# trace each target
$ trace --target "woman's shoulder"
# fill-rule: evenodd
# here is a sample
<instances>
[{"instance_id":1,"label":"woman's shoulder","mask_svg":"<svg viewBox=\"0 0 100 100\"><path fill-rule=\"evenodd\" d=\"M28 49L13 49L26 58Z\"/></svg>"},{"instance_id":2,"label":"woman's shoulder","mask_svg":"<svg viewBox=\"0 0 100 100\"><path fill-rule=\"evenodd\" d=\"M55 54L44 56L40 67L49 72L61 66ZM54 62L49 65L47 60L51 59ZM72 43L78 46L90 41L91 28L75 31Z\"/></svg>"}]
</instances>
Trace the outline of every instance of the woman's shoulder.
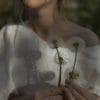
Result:
<instances>
[{"instance_id":1,"label":"woman's shoulder","mask_svg":"<svg viewBox=\"0 0 100 100\"><path fill-rule=\"evenodd\" d=\"M69 21L66 21L64 24L64 25L66 32L65 36L64 37L66 37L67 36L68 38L68 36L71 37L75 36L78 37L82 38L86 43L87 47L88 46L98 45L100 42L99 38L96 34L96 33L93 32L89 29L81 26ZM69 35L66 35L67 34Z\"/></svg>"},{"instance_id":2,"label":"woman's shoulder","mask_svg":"<svg viewBox=\"0 0 100 100\"><path fill-rule=\"evenodd\" d=\"M31 28L28 27L28 26L21 24L8 24L6 25L2 28L0 32L3 33L3 32L12 33L19 31L23 31L21 32L26 31L24 32L28 31L32 31Z\"/></svg>"},{"instance_id":3,"label":"woman's shoulder","mask_svg":"<svg viewBox=\"0 0 100 100\"><path fill-rule=\"evenodd\" d=\"M28 25L24 24L6 24L8 25L3 26L0 31L1 33L5 31L8 32L15 32L19 30L20 31L26 31L24 32L29 31L34 32Z\"/></svg>"},{"instance_id":4,"label":"woman's shoulder","mask_svg":"<svg viewBox=\"0 0 100 100\"><path fill-rule=\"evenodd\" d=\"M0 48L2 48L2 46L6 45L7 43L7 45L12 47L13 46L19 49L20 46L25 47L23 46L28 47L26 46L33 44L31 43L36 44L37 42L38 41L39 41L38 37L32 29L24 25L16 25L12 24L14 25L7 25L2 28L0 32Z\"/></svg>"},{"instance_id":5,"label":"woman's shoulder","mask_svg":"<svg viewBox=\"0 0 100 100\"><path fill-rule=\"evenodd\" d=\"M3 39L2 42L6 47L6 43L7 43L7 47L10 47L12 51L14 49L18 55L21 55L21 52L23 55L23 53L28 55L28 53L34 50L37 50L38 48L37 43L40 43L38 38L37 36L32 29L26 26L22 25L7 25L3 27L0 32L1 32L0 35L1 33L3 37L2 38ZM1 41L0 39L0 48L2 48ZM1 36L0 38L1 39Z\"/></svg>"},{"instance_id":6,"label":"woman's shoulder","mask_svg":"<svg viewBox=\"0 0 100 100\"><path fill-rule=\"evenodd\" d=\"M0 31L0 35L2 35L2 37L6 38L4 37L12 39L16 37L16 36L22 38L26 37L27 38L32 36L35 32L29 27L25 25L19 24L7 24L9 25L5 25Z\"/></svg>"}]
</instances>

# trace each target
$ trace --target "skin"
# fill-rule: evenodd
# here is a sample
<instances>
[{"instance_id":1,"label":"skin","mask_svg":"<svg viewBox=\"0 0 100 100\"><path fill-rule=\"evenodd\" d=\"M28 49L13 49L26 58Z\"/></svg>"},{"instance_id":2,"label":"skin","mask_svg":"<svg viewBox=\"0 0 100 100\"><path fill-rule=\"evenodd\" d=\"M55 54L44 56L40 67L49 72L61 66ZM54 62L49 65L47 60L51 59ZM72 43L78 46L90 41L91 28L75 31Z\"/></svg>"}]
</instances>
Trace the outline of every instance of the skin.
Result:
<instances>
[{"instance_id":1,"label":"skin","mask_svg":"<svg viewBox=\"0 0 100 100\"><path fill-rule=\"evenodd\" d=\"M87 89L83 88L82 88L78 86L74 83L71 81L67 81L65 86L63 87L56 88L52 89L49 90L51 91L40 91L34 92L32 97L25 96L21 97L15 97L11 99L8 100L33 100L34 97L34 100L100 100L100 97L99 97L94 94L90 93Z\"/></svg>"},{"instance_id":2,"label":"skin","mask_svg":"<svg viewBox=\"0 0 100 100\"><path fill-rule=\"evenodd\" d=\"M39 18L35 21L34 25L35 25L35 29L36 34L37 34L43 39L48 42L51 42L54 38L60 41L61 39L63 43L62 44L66 43L66 39L67 40L73 36L77 36L81 38L86 41L86 46L93 46L99 44L100 42L98 38L95 33L94 33L88 29L86 29L71 22L67 20L66 21L61 19L59 15L59 12L57 6L58 8L57 1L58 0L24 0L24 4L29 7L33 9L38 9L37 13L38 13ZM30 23L32 21L31 19ZM34 27L34 26L33 26L31 27ZM34 28L33 29L34 32ZM65 46L64 44L63 46Z\"/></svg>"},{"instance_id":3,"label":"skin","mask_svg":"<svg viewBox=\"0 0 100 100\"><path fill-rule=\"evenodd\" d=\"M65 21L60 18L58 12L59 12L57 6L57 0L23 0L24 4L29 7L33 9L38 9L37 14L38 12L39 17L35 22L36 26L35 24L35 30L33 29L36 33L37 34L48 43L52 41L52 39L56 39L60 41L62 45L62 46L66 47L64 43L66 43L66 39L67 40L73 36L77 36L82 38L82 39L86 41L86 45L87 47L97 45L99 44L99 40L97 36L94 33L87 29L81 27L68 21L65 22ZM8 100L32 100L34 97L34 100L100 100L100 97L97 96L91 93L87 90L78 86L72 82L71 81L67 81L66 84L66 86L58 88L54 88L51 93L51 91L43 91L33 92L33 95L29 96L25 96L13 97Z\"/></svg>"},{"instance_id":4,"label":"skin","mask_svg":"<svg viewBox=\"0 0 100 100\"><path fill-rule=\"evenodd\" d=\"M37 8L50 2L52 1L50 0L40 0L42 1L38 0L24 0L24 2L28 7L33 8Z\"/></svg>"}]
</instances>

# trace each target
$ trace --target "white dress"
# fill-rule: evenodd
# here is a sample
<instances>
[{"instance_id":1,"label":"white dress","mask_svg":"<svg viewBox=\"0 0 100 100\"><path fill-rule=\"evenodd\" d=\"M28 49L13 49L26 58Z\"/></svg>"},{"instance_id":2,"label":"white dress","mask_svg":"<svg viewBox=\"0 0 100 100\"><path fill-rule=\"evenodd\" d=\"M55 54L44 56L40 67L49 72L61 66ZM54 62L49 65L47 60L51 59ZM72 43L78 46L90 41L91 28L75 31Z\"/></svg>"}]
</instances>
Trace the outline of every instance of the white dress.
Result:
<instances>
[{"instance_id":1,"label":"white dress","mask_svg":"<svg viewBox=\"0 0 100 100\"><path fill-rule=\"evenodd\" d=\"M57 52L56 50L51 48L45 41L41 39L29 28L25 26L19 25L8 25L1 30L0 35L0 100L7 100L8 96L15 88L28 85L31 84L39 84L37 83L43 84L44 82L57 86L59 77L59 62L57 58ZM62 78L61 83L63 84L65 83L65 79L68 79L69 75L68 73L72 70L74 62L75 56L75 52L71 46L70 45L74 42L72 41L76 42L79 41L80 45L80 50L79 48L77 59L75 72L79 73L79 77L75 80L75 82L83 87L90 88L92 92L97 93L95 94L100 95L100 81L99 77L100 73L100 61L99 63L100 57L100 45L92 46L94 47L89 47L85 48L85 44L84 40L83 40L78 37L73 37L67 41L66 46L69 48L61 47L58 48L61 56L62 56L64 60L62 66Z\"/></svg>"}]
</instances>

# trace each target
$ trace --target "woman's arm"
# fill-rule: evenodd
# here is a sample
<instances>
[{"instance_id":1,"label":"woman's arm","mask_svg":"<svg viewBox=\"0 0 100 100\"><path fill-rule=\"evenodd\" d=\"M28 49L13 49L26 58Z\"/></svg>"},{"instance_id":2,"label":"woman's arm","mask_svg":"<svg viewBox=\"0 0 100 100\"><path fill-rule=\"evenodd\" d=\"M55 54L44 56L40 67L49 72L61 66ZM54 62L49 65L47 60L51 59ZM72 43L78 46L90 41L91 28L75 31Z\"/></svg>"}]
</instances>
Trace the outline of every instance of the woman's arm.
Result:
<instances>
[{"instance_id":1,"label":"woman's arm","mask_svg":"<svg viewBox=\"0 0 100 100\"><path fill-rule=\"evenodd\" d=\"M18 78L16 77L14 77L13 70L14 72L14 68L16 69L15 67L21 66L20 63L22 60L20 61L18 58L16 63L16 61L14 51L15 53L14 48L14 43L16 34L17 26L18 25L9 25L5 26L2 30L1 28L0 35L0 100L7 100L9 95L13 90L16 86L16 84L17 84L15 80ZM21 63L22 64L24 62ZM17 81L19 81L18 79ZM19 66L16 66L17 65Z\"/></svg>"},{"instance_id":2,"label":"woman's arm","mask_svg":"<svg viewBox=\"0 0 100 100\"><path fill-rule=\"evenodd\" d=\"M7 100L10 90L9 89L9 80L10 82L9 75L9 66L8 62L9 64L8 58L9 60L8 52L9 54L8 45L6 43L6 28L5 26L2 30L1 28L0 35L0 100Z\"/></svg>"}]
</instances>

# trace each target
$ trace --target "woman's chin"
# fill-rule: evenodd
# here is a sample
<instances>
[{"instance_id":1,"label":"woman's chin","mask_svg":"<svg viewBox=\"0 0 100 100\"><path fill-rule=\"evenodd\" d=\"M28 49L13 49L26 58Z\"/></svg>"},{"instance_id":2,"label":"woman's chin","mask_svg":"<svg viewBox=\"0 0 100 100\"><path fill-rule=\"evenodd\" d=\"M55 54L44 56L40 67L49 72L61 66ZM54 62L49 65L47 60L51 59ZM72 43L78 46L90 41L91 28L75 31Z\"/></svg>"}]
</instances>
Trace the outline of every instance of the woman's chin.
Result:
<instances>
[{"instance_id":1,"label":"woman's chin","mask_svg":"<svg viewBox=\"0 0 100 100\"><path fill-rule=\"evenodd\" d=\"M38 8L42 6L43 4L44 6L45 0L24 0L24 4L30 8Z\"/></svg>"}]
</instances>

